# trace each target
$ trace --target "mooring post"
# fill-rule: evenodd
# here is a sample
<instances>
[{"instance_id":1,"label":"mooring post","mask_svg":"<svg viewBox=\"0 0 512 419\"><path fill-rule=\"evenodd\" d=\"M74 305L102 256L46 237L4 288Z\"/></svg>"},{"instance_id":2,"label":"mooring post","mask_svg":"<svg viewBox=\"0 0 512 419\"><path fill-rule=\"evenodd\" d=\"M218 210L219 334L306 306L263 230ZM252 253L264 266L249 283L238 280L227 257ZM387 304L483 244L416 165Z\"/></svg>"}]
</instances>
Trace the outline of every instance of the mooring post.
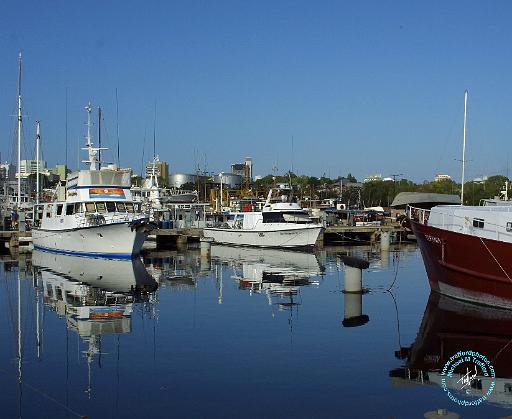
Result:
<instances>
[{"instance_id":1,"label":"mooring post","mask_svg":"<svg viewBox=\"0 0 512 419\"><path fill-rule=\"evenodd\" d=\"M345 266L344 297L344 319L342 323L344 327L355 327L363 325L369 321L369 316L362 314L362 294L367 291L362 286L362 270L369 268L369 261L355 257L347 256L341 256Z\"/></svg>"}]
</instances>

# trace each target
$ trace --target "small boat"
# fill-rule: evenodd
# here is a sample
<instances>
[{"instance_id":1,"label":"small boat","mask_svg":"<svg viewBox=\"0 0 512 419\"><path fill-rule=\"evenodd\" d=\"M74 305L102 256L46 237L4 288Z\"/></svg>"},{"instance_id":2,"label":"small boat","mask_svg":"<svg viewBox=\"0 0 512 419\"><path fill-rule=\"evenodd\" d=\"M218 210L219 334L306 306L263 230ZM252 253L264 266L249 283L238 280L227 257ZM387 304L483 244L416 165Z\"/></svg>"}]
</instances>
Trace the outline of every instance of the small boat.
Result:
<instances>
[{"instance_id":1,"label":"small boat","mask_svg":"<svg viewBox=\"0 0 512 419\"><path fill-rule=\"evenodd\" d=\"M90 131L91 124L90 115L92 109L90 103L86 108L88 115L88 127L86 148L89 158L85 161L90 167L86 170L79 170L68 175L62 197L53 202L36 205L34 212L34 226L32 230L33 245L35 249L80 256L118 258L131 258L139 253L148 234L156 226L141 211L140 204L132 201L130 189L130 172L121 170L104 168L99 168L98 152L104 149L93 147Z\"/></svg>"},{"instance_id":2,"label":"small boat","mask_svg":"<svg viewBox=\"0 0 512 419\"><path fill-rule=\"evenodd\" d=\"M214 243L234 245L265 247L285 248L310 247L314 246L323 230L323 226L313 222L307 211L291 199L291 196L281 195L281 202L271 203L272 190L270 190L262 211L236 213L232 221L220 227L209 227L204 229L204 236L213 239Z\"/></svg>"}]
</instances>

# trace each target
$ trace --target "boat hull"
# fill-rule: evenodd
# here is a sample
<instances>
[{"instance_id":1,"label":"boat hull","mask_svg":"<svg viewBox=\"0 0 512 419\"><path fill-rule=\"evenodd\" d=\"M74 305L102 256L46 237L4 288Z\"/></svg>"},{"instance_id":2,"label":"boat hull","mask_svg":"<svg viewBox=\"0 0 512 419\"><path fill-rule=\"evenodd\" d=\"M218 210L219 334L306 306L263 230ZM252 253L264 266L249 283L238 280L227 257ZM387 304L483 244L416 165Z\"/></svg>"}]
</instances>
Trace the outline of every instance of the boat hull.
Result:
<instances>
[{"instance_id":1,"label":"boat hull","mask_svg":"<svg viewBox=\"0 0 512 419\"><path fill-rule=\"evenodd\" d=\"M512 243L503 242L445 230L422 224L411 219L410 225L417 239L432 290L452 297L482 304L512 309L512 247Z\"/></svg>"},{"instance_id":2,"label":"boat hull","mask_svg":"<svg viewBox=\"0 0 512 419\"><path fill-rule=\"evenodd\" d=\"M129 222L122 222L92 227L62 230L32 229L32 236L33 244L35 249L71 255L94 257L99 257L129 259L139 254L148 232L143 229L137 228L132 228Z\"/></svg>"},{"instance_id":3,"label":"boat hull","mask_svg":"<svg viewBox=\"0 0 512 419\"><path fill-rule=\"evenodd\" d=\"M278 248L291 248L310 247L315 245L323 229L321 226L298 226L284 230L249 230L221 228L205 228L203 233L205 237L213 239L216 243L233 245L263 247Z\"/></svg>"}]
</instances>

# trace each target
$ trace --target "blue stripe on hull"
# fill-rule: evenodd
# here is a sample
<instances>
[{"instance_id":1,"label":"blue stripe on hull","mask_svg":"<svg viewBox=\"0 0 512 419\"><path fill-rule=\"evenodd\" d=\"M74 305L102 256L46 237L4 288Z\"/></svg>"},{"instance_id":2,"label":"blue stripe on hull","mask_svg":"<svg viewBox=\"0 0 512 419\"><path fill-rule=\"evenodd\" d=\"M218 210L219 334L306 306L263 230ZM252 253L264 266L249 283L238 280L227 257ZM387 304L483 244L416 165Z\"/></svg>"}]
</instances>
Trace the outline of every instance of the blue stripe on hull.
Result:
<instances>
[{"instance_id":1,"label":"blue stripe on hull","mask_svg":"<svg viewBox=\"0 0 512 419\"><path fill-rule=\"evenodd\" d=\"M58 249L49 248L41 246L34 245L34 249L52 253L68 255L86 257L96 258L115 259L126 259L131 260L137 255L125 253L107 253L85 252L81 252Z\"/></svg>"}]
</instances>

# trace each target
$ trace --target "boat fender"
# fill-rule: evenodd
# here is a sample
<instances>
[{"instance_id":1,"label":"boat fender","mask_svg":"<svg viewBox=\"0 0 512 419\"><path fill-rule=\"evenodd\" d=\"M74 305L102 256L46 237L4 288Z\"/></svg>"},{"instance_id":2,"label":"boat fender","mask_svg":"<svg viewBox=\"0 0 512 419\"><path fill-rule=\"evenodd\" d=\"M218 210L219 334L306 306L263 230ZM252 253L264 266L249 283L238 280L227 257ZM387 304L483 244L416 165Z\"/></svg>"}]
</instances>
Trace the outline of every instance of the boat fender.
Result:
<instances>
[{"instance_id":1,"label":"boat fender","mask_svg":"<svg viewBox=\"0 0 512 419\"><path fill-rule=\"evenodd\" d=\"M348 266L360 269L368 269L369 267L369 262L366 260L361 258L350 256L341 256L341 258L344 264Z\"/></svg>"}]
</instances>

